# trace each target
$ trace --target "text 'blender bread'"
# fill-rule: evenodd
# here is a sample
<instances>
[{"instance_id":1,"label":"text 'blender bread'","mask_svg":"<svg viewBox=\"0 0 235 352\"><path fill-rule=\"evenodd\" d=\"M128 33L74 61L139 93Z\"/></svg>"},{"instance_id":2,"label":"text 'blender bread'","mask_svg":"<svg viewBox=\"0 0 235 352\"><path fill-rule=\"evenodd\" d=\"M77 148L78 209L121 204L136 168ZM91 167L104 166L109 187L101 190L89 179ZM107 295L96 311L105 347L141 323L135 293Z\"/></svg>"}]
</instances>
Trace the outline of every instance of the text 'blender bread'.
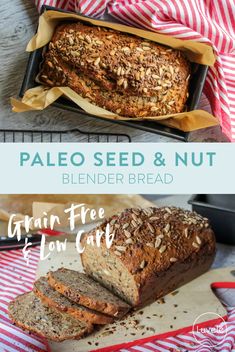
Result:
<instances>
[{"instance_id":1,"label":"text 'blender bread'","mask_svg":"<svg viewBox=\"0 0 235 352\"><path fill-rule=\"evenodd\" d=\"M86 234L83 240L85 250L81 256L84 269L87 274L114 292L134 307L160 297L195 278L208 270L213 262L215 251L215 236L207 220L196 213L173 207L153 208L144 209L129 209L104 221L98 228L104 230L108 222L111 226L110 232L115 234L114 240L110 249L107 248L103 239L100 247L86 244L89 234L94 234L95 229Z\"/></svg>"},{"instance_id":2,"label":"text 'blender bread'","mask_svg":"<svg viewBox=\"0 0 235 352\"><path fill-rule=\"evenodd\" d=\"M40 82L50 87L59 86L66 86L70 88L93 104L125 117L147 117L178 113L184 111L188 93L191 68L190 63L182 52L136 36L101 27L84 24L80 22L75 22L58 25L46 52L39 77Z\"/></svg>"}]
</instances>

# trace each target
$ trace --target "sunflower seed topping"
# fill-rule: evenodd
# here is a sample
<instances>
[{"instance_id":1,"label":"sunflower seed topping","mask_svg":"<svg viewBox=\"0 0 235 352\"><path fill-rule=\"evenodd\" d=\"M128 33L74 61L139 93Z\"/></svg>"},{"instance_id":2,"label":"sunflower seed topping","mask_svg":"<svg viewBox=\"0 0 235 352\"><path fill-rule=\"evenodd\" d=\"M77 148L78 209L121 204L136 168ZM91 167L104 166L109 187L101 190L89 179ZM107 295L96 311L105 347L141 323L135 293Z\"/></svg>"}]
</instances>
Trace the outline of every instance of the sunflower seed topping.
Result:
<instances>
[{"instance_id":1,"label":"sunflower seed topping","mask_svg":"<svg viewBox=\"0 0 235 352\"><path fill-rule=\"evenodd\" d=\"M137 227L138 226L136 222L133 220L132 219L131 224L133 227Z\"/></svg>"},{"instance_id":2,"label":"sunflower seed topping","mask_svg":"<svg viewBox=\"0 0 235 352\"><path fill-rule=\"evenodd\" d=\"M118 255L116 256L121 256L122 254L118 251L114 251L114 254Z\"/></svg>"},{"instance_id":3,"label":"sunflower seed topping","mask_svg":"<svg viewBox=\"0 0 235 352\"><path fill-rule=\"evenodd\" d=\"M132 237L131 236L131 233L128 231L124 230L124 235L128 238Z\"/></svg>"},{"instance_id":4,"label":"sunflower seed topping","mask_svg":"<svg viewBox=\"0 0 235 352\"><path fill-rule=\"evenodd\" d=\"M122 78L117 81L117 85L120 86L124 83L124 78Z\"/></svg>"},{"instance_id":5,"label":"sunflower seed topping","mask_svg":"<svg viewBox=\"0 0 235 352\"><path fill-rule=\"evenodd\" d=\"M167 233L169 232L170 228L170 224L168 223L164 228L164 232Z\"/></svg>"},{"instance_id":6,"label":"sunflower seed topping","mask_svg":"<svg viewBox=\"0 0 235 352\"><path fill-rule=\"evenodd\" d=\"M154 247L153 243L148 242L146 245L146 246L154 248Z\"/></svg>"},{"instance_id":7,"label":"sunflower seed topping","mask_svg":"<svg viewBox=\"0 0 235 352\"><path fill-rule=\"evenodd\" d=\"M155 246L154 244L155 248L159 248L161 244L162 241L160 237L158 236L157 235L155 242Z\"/></svg>"},{"instance_id":8,"label":"sunflower seed topping","mask_svg":"<svg viewBox=\"0 0 235 352\"><path fill-rule=\"evenodd\" d=\"M151 217L148 219L151 221L159 220L159 217L153 217L155 216Z\"/></svg>"},{"instance_id":9,"label":"sunflower seed topping","mask_svg":"<svg viewBox=\"0 0 235 352\"><path fill-rule=\"evenodd\" d=\"M194 242L193 241L192 246L196 248L200 248L201 247L197 244L199 243Z\"/></svg>"},{"instance_id":10,"label":"sunflower seed topping","mask_svg":"<svg viewBox=\"0 0 235 352\"><path fill-rule=\"evenodd\" d=\"M115 246L117 250L121 252L125 252L126 251L126 247L124 246Z\"/></svg>"},{"instance_id":11,"label":"sunflower seed topping","mask_svg":"<svg viewBox=\"0 0 235 352\"><path fill-rule=\"evenodd\" d=\"M159 251L161 254L164 253L166 249L166 245L164 245L160 247Z\"/></svg>"},{"instance_id":12,"label":"sunflower seed topping","mask_svg":"<svg viewBox=\"0 0 235 352\"><path fill-rule=\"evenodd\" d=\"M140 268L143 269L144 269L144 268L146 264L145 260L143 260L140 264Z\"/></svg>"},{"instance_id":13,"label":"sunflower seed topping","mask_svg":"<svg viewBox=\"0 0 235 352\"><path fill-rule=\"evenodd\" d=\"M137 216L139 216L140 215L140 211L137 209L132 209L132 212Z\"/></svg>"},{"instance_id":14,"label":"sunflower seed topping","mask_svg":"<svg viewBox=\"0 0 235 352\"><path fill-rule=\"evenodd\" d=\"M123 226L123 230L124 230L129 227L129 223L125 223Z\"/></svg>"},{"instance_id":15,"label":"sunflower seed topping","mask_svg":"<svg viewBox=\"0 0 235 352\"><path fill-rule=\"evenodd\" d=\"M171 259L170 257L170 262L175 263L173 262L177 262L177 258L172 257Z\"/></svg>"},{"instance_id":16,"label":"sunflower seed topping","mask_svg":"<svg viewBox=\"0 0 235 352\"><path fill-rule=\"evenodd\" d=\"M89 35L87 35L86 34L85 39L90 45L92 42L92 41Z\"/></svg>"},{"instance_id":17,"label":"sunflower seed topping","mask_svg":"<svg viewBox=\"0 0 235 352\"><path fill-rule=\"evenodd\" d=\"M147 223L147 226L149 230L152 234L155 233L154 227L149 223Z\"/></svg>"},{"instance_id":18,"label":"sunflower seed topping","mask_svg":"<svg viewBox=\"0 0 235 352\"><path fill-rule=\"evenodd\" d=\"M200 245L202 243L200 237L198 236L196 236L196 242Z\"/></svg>"}]
</instances>

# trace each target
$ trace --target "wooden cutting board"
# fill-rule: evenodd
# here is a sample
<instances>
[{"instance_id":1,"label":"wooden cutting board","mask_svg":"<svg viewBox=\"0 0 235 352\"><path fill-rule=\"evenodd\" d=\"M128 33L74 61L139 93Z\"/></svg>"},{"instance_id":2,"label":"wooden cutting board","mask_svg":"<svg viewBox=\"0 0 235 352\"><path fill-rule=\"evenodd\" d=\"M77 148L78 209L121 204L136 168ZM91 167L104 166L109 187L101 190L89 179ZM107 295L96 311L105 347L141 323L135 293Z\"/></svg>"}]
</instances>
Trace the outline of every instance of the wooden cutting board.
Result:
<instances>
[{"instance_id":1,"label":"wooden cutting board","mask_svg":"<svg viewBox=\"0 0 235 352\"><path fill-rule=\"evenodd\" d=\"M183 286L174 292L164 297L164 300L157 301L141 310L134 313L117 323L108 325L95 332L91 335L79 341L67 341L60 343L50 343L51 351L62 352L113 351L119 346L123 348L139 342L143 342L151 340L154 336L159 337L173 336L180 332L192 331L192 327L196 319L202 314L199 322L204 323L209 321L208 325L212 325L216 322L210 322L218 316L211 314L203 314L209 312L218 314L219 316L226 317L226 310L214 294L211 288L212 283L225 282L224 287L235 286L234 268L224 268L210 271L189 283ZM61 253L52 255L45 261L40 261L37 272L37 277L44 275L50 270L55 270L63 266L67 268L82 271L82 267L79 254L76 251L74 243L67 243L67 250ZM48 251L48 244L45 250Z\"/></svg>"}]
</instances>

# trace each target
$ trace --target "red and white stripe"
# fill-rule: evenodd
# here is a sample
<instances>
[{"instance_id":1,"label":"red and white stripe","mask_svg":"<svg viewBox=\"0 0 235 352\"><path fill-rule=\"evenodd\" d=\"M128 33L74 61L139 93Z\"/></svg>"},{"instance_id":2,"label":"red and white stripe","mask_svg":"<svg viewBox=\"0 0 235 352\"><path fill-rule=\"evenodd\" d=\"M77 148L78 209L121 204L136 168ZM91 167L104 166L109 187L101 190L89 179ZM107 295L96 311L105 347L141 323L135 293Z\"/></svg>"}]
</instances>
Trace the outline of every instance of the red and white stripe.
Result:
<instances>
[{"instance_id":1,"label":"red and white stripe","mask_svg":"<svg viewBox=\"0 0 235 352\"><path fill-rule=\"evenodd\" d=\"M198 41L212 45L217 56L216 64L209 72L204 89L204 91L210 102L212 113L219 118L223 132L233 141L235 141L235 4L233 0L126 0L71 0L67 1L59 0L35 0L37 8L40 9L41 5L45 4L95 17L101 17L107 10L107 13L123 23L156 31L163 34L170 35L185 40L193 40Z\"/></svg>"},{"instance_id":2,"label":"red and white stripe","mask_svg":"<svg viewBox=\"0 0 235 352\"><path fill-rule=\"evenodd\" d=\"M35 274L39 257L39 248L36 247L31 249L29 265L27 265L22 253L22 250L13 250L4 252L0 252L0 352L42 352L48 351L48 347L47 342L35 336L29 334L14 326L8 316L8 305L17 295L22 294L31 290L35 279Z\"/></svg>"},{"instance_id":3,"label":"red and white stripe","mask_svg":"<svg viewBox=\"0 0 235 352\"><path fill-rule=\"evenodd\" d=\"M39 258L39 248L32 248L30 255L30 262L28 266L23 257L21 250L13 250L4 252L0 252L0 338L0 352L41 352L50 351L46 341L40 338L35 335L29 334L14 326L8 316L8 304L18 295L27 292L32 289L33 282L35 278L36 269ZM220 351L231 351L235 352L235 308L227 308L228 312L228 321L226 322L227 330L227 335L223 342L222 337L217 334L198 335L198 340L209 346L217 344L221 342L218 347L204 347L196 343L192 332L160 340L156 340L127 348L122 348L115 351L118 352L164 352L168 351L177 352L195 351L199 352Z\"/></svg>"}]
</instances>

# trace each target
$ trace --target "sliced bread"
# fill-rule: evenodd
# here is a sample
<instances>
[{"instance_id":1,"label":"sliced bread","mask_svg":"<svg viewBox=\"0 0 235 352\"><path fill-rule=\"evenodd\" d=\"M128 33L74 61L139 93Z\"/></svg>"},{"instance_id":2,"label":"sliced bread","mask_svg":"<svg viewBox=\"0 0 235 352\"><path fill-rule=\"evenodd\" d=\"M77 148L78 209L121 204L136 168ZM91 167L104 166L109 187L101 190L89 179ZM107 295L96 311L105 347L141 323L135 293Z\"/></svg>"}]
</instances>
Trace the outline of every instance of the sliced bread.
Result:
<instances>
[{"instance_id":1,"label":"sliced bread","mask_svg":"<svg viewBox=\"0 0 235 352\"><path fill-rule=\"evenodd\" d=\"M73 302L80 304L90 309L93 309L107 315L117 317L121 317L125 315L130 308L128 304L116 296L107 289L102 286L91 278L84 274L77 271L61 268L56 271L48 273L48 281L52 288L53 288Z\"/></svg>"},{"instance_id":2,"label":"sliced bread","mask_svg":"<svg viewBox=\"0 0 235 352\"><path fill-rule=\"evenodd\" d=\"M16 325L25 330L35 333L44 338L58 342L70 339L79 339L88 333L92 331L92 325L74 318L69 315L47 307L42 304L39 298L35 296L33 292L31 292L18 296L15 300L10 303L8 308L10 317Z\"/></svg>"},{"instance_id":3,"label":"sliced bread","mask_svg":"<svg viewBox=\"0 0 235 352\"><path fill-rule=\"evenodd\" d=\"M54 308L58 309L60 311L65 312L74 317L80 320L86 321L86 322L94 324L99 324L101 325L111 323L114 321L113 317L98 312L77 304L71 301L60 293L52 288L49 284L46 277L42 277L34 283L34 291L35 295L41 299L42 303Z\"/></svg>"}]
</instances>

